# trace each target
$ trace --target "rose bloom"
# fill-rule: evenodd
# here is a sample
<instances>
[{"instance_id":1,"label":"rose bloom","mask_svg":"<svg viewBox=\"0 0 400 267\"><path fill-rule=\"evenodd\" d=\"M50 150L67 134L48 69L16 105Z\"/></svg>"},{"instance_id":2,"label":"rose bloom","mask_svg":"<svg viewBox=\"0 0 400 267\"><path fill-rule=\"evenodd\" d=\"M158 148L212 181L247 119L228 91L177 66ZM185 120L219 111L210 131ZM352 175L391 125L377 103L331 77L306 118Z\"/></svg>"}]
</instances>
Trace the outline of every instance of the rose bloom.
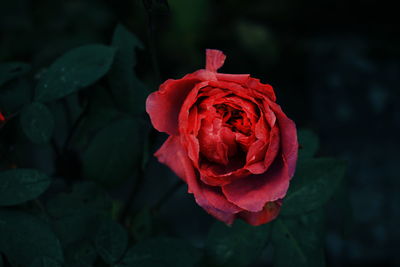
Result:
<instances>
[{"instance_id":1,"label":"rose bloom","mask_svg":"<svg viewBox=\"0 0 400 267\"><path fill-rule=\"evenodd\" d=\"M295 123L287 117L276 102L276 98L273 88L246 74L225 74L216 72L223 64L226 57L220 50L206 50L206 68L187 75L180 79L169 79L162 84L159 89L147 97L146 108L153 125L158 131L167 133L169 137L155 155L160 162L170 167L188 186L188 191L193 194L197 203L211 215L228 224L232 224L236 218L240 218L252 225L261 225L274 219L278 214L289 185L290 179L294 175L297 158L298 144Z\"/></svg>"}]
</instances>

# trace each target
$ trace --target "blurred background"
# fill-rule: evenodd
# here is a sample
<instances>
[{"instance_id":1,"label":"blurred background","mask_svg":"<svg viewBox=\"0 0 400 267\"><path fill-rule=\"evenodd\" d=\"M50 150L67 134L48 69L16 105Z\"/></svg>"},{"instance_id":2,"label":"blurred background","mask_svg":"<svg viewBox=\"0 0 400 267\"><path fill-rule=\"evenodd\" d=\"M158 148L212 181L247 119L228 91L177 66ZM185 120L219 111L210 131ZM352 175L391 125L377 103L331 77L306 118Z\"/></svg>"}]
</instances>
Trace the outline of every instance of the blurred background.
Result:
<instances>
[{"instance_id":1,"label":"blurred background","mask_svg":"<svg viewBox=\"0 0 400 267\"><path fill-rule=\"evenodd\" d=\"M113 31L117 23L122 23L145 44L145 49L139 52L136 70L151 91L156 90L159 83L168 78L178 78L205 66L204 52L206 48L216 48L225 52L227 59L221 73L249 73L274 87L280 104L288 115L298 126L312 129L320 136L320 156L335 156L349 161L346 184L328 211L326 249L328 266L360 265L365 266L400 266L400 211L400 179L397 168L399 162L400 110L398 106L400 71L400 31L397 23L398 10L384 1L311 0L307 1L283 0L279 1L199 0L109 1L103 0L56 1L48 0L1 0L0 5L0 62L11 61L31 62L35 70L46 67L67 50L88 43L110 44ZM195 205L191 195L185 193L185 187L164 205L170 207L163 218L174 234L199 243L213 220ZM150 190L160 192L175 182L176 178L168 169L151 159L152 168L138 197L137 206L153 201L146 192ZM160 172L169 174L159 178Z\"/></svg>"}]
</instances>

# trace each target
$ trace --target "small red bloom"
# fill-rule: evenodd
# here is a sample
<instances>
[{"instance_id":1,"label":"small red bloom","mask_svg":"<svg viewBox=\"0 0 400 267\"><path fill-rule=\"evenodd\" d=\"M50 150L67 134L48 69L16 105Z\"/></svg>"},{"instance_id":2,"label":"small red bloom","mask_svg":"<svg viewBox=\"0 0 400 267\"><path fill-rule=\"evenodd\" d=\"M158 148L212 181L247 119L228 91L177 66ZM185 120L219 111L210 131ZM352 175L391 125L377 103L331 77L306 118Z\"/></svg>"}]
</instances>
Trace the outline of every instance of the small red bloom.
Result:
<instances>
[{"instance_id":1,"label":"small red bloom","mask_svg":"<svg viewBox=\"0 0 400 267\"><path fill-rule=\"evenodd\" d=\"M286 195L290 180L295 170L298 146L295 123L287 117L276 102L276 98L273 88L246 74L225 74L216 72L225 62L225 55L219 50L207 50L206 67L177 80L166 80L159 89L147 98L146 109L155 128L170 135L168 139L155 154L159 161L167 165L182 179L187 183L189 192L194 194L196 202L209 213L229 225L238 217L253 225L264 224L274 219L279 213L282 198Z\"/></svg>"},{"instance_id":2,"label":"small red bloom","mask_svg":"<svg viewBox=\"0 0 400 267\"><path fill-rule=\"evenodd\" d=\"M2 113L0 111L0 122L4 122L6 119Z\"/></svg>"}]
</instances>

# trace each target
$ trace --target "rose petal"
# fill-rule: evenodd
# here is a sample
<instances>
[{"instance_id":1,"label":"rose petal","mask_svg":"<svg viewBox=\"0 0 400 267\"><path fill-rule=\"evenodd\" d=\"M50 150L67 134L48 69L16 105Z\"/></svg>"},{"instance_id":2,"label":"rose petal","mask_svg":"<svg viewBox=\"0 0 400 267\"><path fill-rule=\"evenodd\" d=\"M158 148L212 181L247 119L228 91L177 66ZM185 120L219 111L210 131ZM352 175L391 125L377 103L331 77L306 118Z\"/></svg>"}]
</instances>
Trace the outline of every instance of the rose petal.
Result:
<instances>
[{"instance_id":1,"label":"rose petal","mask_svg":"<svg viewBox=\"0 0 400 267\"><path fill-rule=\"evenodd\" d=\"M179 141L179 136L170 136L163 144L159 149L159 150L154 153L154 156L158 158L159 162L164 164L168 166L175 174L183 180L187 182L187 176L195 175L194 173L193 166L186 160L187 156L186 157L186 152L182 147Z\"/></svg>"},{"instance_id":2,"label":"rose petal","mask_svg":"<svg viewBox=\"0 0 400 267\"><path fill-rule=\"evenodd\" d=\"M276 201L274 202L268 202L261 211L257 212L253 212L243 211L238 214L238 217L242 218L244 220L248 223L254 226L258 226L267 223L271 221L277 217L280 211L281 205L281 201Z\"/></svg>"},{"instance_id":3,"label":"rose petal","mask_svg":"<svg viewBox=\"0 0 400 267\"><path fill-rule=\"evenodd\" d=\"M215 72L221 67L223 66L226 56L224 55L222 51L217 50L213 49L207 49L206 52L206 70L210 71Z\"/></svg>"},{"instance_id":4,"label":"rose petal","mask_svg":"<svg viewBox=\"0 0 400 267\"><path fill-rule=\"evenodd\" d=\"M171 135L178 135L178 117L182 105L187 98L188 94L192 91L196 84L206 80L215 80L216 78L214 73L204 70L200 70L187 75L180 79L176 80L170 79L165 82L161 85L159 90L149 95L146 101L146 110L149 115L154 128L161 132L165 132Z\"/></svg>"},{"instance_id":5,"label":"rose petal","mask_svg":"<svg viewBox=\"0 0 400 267\"><path fill-rule=\"evenodd\" d=\"M275 161L266 172L262 174L249 176L244 179L239 179L221 187L222 191L229 201L246 210L253 212L261 211L267 202L275 201L283 198L286 194L289 184L290 179L287 167L283 160L277 158Z\"/></svg>"},{"instance_id":6,"label":"rose petal","mask_svg":"<svg viewBox=\"0 0 400 267\"><path fill-rule=\"evenodd\" d=\"M293 177L296 168L296 164L298 151L298 144L296 127L295 123L286 116L281 109L281 107L275 103L270 102L271 109L274 111L277 117L281 135L281 144L283 157L285 161L288 166L289 176Z\"/></svg>"},{"instance_id":7,"label":"rose petal","mask_svg":"<svg viewBox=\"0 0 400 267\"><path fill-rule=\"evenodd\" d=\"M246 88L253 89L259 92L273 101L276 101L276 97L273 88L269 84L265 84L261 83L259 79L253 78L249 76L251 75L245 74L233 74L217 73L216 76L219 81L223 81L232 82L239 84Z\"/></svg>"},{"instance_id":8,"label":"rose petal","mask_svg":"<svg viewBox=\"0 0 400 267\"><path fill-rule=\"evenodd\" d=\"M165 164L171 168L180 178L187 182L189 193L193 193L197 203L209 213L227 224L231 224L235 218L235 213L239 212L241 209L232 203L228 202L222 193L219 194L217 189L215 189L200 183L190 160L181 144L178 136L170 136L162 146L155 154L155 155L161 163Z\"/></svg>"}]
</instances>

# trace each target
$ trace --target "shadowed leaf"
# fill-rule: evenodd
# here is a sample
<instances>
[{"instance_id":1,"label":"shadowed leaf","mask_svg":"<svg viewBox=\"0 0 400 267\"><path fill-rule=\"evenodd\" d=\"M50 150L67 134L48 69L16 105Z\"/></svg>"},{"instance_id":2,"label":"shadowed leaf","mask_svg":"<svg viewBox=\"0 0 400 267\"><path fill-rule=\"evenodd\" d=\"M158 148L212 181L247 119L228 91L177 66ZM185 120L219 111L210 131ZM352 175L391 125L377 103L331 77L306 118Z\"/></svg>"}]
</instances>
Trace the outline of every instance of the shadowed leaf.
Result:
<instances>
[{"instance_id":1,"label":"shadowed leaf","mask_svg":"<svg viewBox=\"0 0 400 267\"><path fill-rule=\"evenodd\" d=\"M115 265L115 267L142 266L140 267L152 267L156 266L163 267L189 267L194 266L199 262L201 255L200 251L183 240L162 237L140 242L127 251L121 262Z\"/></svg>"},{"instance_id":2,"label":"shadowed leaf","mask_svg":"<svg viewBox=\"0 0 400 267\"><path fill-rule=\"evenodd\" d=\"M36 258L45 257L51 258L59 262L63 262L63 254L60 243L51 229L46 223L35 217L29 214L17 211L6 210L0 209L0 249L6 256L9 261L20 266L29 266Z\"/></svg>"},{"instance_id":3,"label":"shadowed leaf","mask_svg":"<svg viewBox=\"0 0 400 267\"><path fill-rule=\"evenodd\" d=\"M95 246L98 253L106 263L112 264L116 262L121 258L125 251L128 245L128 235L124 228L113 220L104 220L101 225L100 225L95 238Z\"/></svg>"},{"instance_id":4,"label":"shadowed leaf","mask_svg":"<svg viewBox=\"0 0 400 267\"><path fill-rule=\"evenodd\" d=\"M19 204L36 198L46 190L49 186L51 182L50 178L44 174L36 170L30 169L13 169L1 172L0 173L0 206L9 206Z\"/></svg>"},{"instance_id":5,"label":"shadowed leaf","mask_svg":"<svg viewBox=\"0 0 400 267\"><path fill-rule=\"evenodd\" d=\"M323 243L324 231L323 227L324 221L324 214L322 209L300 216L295 219L279 219L275 221L272 233L272 239L274 247L274 267L287 267L296 266L321 267L325 266L325 258L323 248Z\"/></svg>"},{"instance_id":6,"label":"shadowed leaf","mask_svg":"<svg viewBox=\"0 0 400 267\"><path fill-rule=\"evenodd\" d=\"M20 62L11 62L7 63L4 63L0 64L0 87L7 82L20 76L30 71L31 68L28 64Z\"/></svg>"},{"instance_id":7,"label":"shadowed leaf","mask_svg":"<svg viewBox=\"0 0 400 267\"><path fill-rule=\"evenodd\" d=\"M52 114L46 106L40 103L33 103L23 109L20 119L22 128L26 136L34 143L40 144L45 143L49 141L53 133L55 124L54 119Z\"/></svg>"},{"instance_id":8,"label":"shadowed leaf","mask_svg":"<svg viewBox=\"0 0 400 267\"><path fill-rule=\"evenodd\" d=\"M110 185L115 184L123 180L133 173L134 167L138 165L142 152L143 142L141 139L139 131L140 131L141 123L137 120L125 118L113 123L98 133L93 139L84 153L83 158L83 173L86 178L99 182L104 185Z\"/></svg>"},{"instance_id":9,"label":"shadowed leaf","mask_svg":"<svg viewBox=\"0 0 400 267\"><path fill-rule=\"evenodd\" d=\"M58 262L48 257L41 257L43 258L38 258L35 260L33 262L30 266L31 267L62 267L62 265Z\"/></svg>"},{"instance_id":10,"label":"shadowed leaf","mask_svg":"<svg viewBox=\"0 0 400 267\"><path fill-rule=\"evenodd\" d=\"M319 139L317 135L313 132L311 130L303 129L298 131L298 136L300 148L299 151L299 160L301 160L308 159L313 157L317 151L319 146Z\"/></svg>"},{"instance_id":11,"label":"shadowed leaf","mask_svg":"<svg viewBox=\"0 0 400 267\"><path fill-rule=\"evenodd\" d=\"M209 258L209 263L213 266L246 266L256 260L257 258L265 247L268 241L270 234L270 224L255 227L238 220L231 227L219 222L216 222L209 232L206 244L206 253Z\"/></svg>"},{"instance_id":12,"label":"shadowed leaf","mask_svg":"<svg viewBox=\"0 0 400 267\"><path fill-rule=\"evenodd\" d=\"M327 158L321 158L317 159L311 159L304 161L298 166L294 177L293 178L287 194L283 202L281 214L289 216L300 214L319 208L327 202L331 198L345 174L346 165L343 161Z\"/></svg>"},{"instance_id":13,"label":"shadowed leaf","mask_svg":"<svg viewBox=\"0 0 400 267\"><path fill-rule=\"evenodd\" d=\"M133 33L130 32L121 24L116 27L112 42L113 47L117 48L115 59L109 74L109 82L112 90L111 91L118 107L124 111L133 114L141 114L144 110L145 99L147 95L147 90L142 82L137 77L134 71L136 64L136 60L135 49L137 48L144 49L142 44Z\"/></svg>"}]
</instances>

